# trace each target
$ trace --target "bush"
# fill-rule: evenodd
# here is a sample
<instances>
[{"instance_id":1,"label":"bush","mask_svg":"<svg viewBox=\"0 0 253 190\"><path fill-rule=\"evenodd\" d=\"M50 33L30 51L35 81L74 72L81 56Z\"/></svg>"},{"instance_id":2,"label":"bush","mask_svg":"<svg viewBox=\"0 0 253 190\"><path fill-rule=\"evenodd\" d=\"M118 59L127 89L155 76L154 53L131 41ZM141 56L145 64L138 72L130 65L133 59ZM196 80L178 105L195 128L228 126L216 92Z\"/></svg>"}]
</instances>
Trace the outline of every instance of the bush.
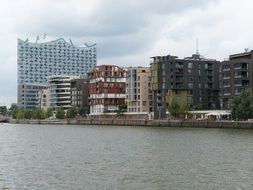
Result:
<instances>
[{"instance_id":1,"label":"bush","mask_svg":"<svg viewBox=\"0 0 253 190\"><path fill-rule=\"evenodd\" d=\"M56 113L56 118L59 119L64 119L65 117L65 112L63 108L62 107L58 107L60 108L57 108Z\"/></svg>"},{"instance_id":2,"label":"bush","mask_svg":"<svg viewBox=\"0 0 253 190\"><path fill-rule=\"evenodd\" d=\"M76 107L72 107L68 109L67 112L67 118L75 118L76 117L78 113L78 109Z\"/></svg>"}]
</instances>

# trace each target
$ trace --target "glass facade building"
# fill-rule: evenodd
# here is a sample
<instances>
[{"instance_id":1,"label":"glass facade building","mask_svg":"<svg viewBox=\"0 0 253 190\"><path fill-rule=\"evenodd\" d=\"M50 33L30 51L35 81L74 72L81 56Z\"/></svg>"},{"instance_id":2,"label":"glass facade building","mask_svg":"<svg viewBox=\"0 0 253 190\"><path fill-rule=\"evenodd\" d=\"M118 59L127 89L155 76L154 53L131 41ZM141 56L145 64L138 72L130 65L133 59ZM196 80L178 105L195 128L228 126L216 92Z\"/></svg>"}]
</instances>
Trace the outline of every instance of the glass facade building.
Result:
<instances>
[{"instance_id":1,"label":"glass facade building","mask_svg":"<svg viewBox=\"0 0 253 190\"><path fill-rule=\"evenodd\" d=\"M56 40L48 42L40 43L32 43L27 40L25 41L18 39L18 61L17 59L18 67L17 73L18 91L18 106L25 109L31 109L37 107L38 97L38 92L33 91L33 93L26 93L26 89L32 88L36 90L35 86L43 86L47 85L47 80L48 76L57 75L80 76L82 78L86 77L87 72L94 68L97 63L97 59L96 44L90 45L85 44L78 47L73 45L72 42L68 43L68 42L61 38Z\"/></svg>"}]
</instances>

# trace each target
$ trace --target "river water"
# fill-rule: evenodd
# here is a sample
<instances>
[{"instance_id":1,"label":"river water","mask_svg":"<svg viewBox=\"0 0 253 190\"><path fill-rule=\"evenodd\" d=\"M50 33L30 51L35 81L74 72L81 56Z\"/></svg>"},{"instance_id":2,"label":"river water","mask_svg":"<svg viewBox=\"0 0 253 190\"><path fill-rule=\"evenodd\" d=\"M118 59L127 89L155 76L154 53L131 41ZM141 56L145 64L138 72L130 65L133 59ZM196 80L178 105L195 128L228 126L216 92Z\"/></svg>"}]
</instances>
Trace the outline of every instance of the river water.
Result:
<instances>
[{"instance_id":1,"label":"river water","mask_svg":"<svg viewBox=\"0 0 253 190\"><path fill-rule=\"evenodd\" d=\"M89 126L56 126L0 124L0 189L46 189L61 189L116 190L120 189L133 190L161 190L165 189L176 190L200 190L227 189L232 190L253 189L253 130L190 128L159 128L135 127Z\"/></svg>"}]
</instances>

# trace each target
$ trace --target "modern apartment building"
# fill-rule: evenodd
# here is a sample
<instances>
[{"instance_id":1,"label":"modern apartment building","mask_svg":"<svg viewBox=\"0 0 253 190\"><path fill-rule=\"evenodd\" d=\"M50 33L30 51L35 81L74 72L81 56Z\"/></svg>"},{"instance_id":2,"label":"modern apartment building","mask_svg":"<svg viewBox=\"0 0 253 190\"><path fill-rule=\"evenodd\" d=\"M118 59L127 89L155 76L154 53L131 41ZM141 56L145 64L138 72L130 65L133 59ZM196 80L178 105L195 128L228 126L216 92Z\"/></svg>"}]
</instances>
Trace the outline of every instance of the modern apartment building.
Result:
<instances>
[{"instance_id":1,"label":"modern apartment building","mask_svg":"<svg viewBox=\"0 0 253 190\"><path fill-rule=\"evenodd\" d=\"M152 96L151 87L150 89L151 81L150 68L148 67L129 67L127 70L127 76L126 87L127 99L126 97L127 103L127 112L134 112L138 113L140 112L144 112L148 113L153 111L152 108L153 107Z\"/></svg>"},{"instance_id":2,"label":"modern apartment building","mask_svg":"<svg viewBox=\"0 0 253 190\"><path fill-rule=\"evenodd\" d=\"M228 60L221 62L220 73L220 98L221 108L224 109L229 109L231 105L232 99L236 96L240 95L241 91L245 89L247 89L253 92L253 51L249 51L249 52L240 53L238 54L230 55Z\"/></svg>"},{"instance_id":3,"label":"modern apartment building","mask_svg":"<svg viewBox=\"0 0 253 190\"><path fill-rule=\"evenodd\" d=\"M38 97L38 91L32 90L35 92L27 92L27 89L35 89L39 86L47 85L47 76L58 75L78 76L83 77L87 75L87 72L94 68L96 65L97 60L96 55L96 44L90 46L86 44L78 47L73 45L70 39L70 43L61 38L56 40L42 43L38 42L33 43L28 40L25 41L18 39L18 58L17 62L18 66L18 73L17 71L18 79L18 106L25 109L30 109L38 107Z\"/></svg>"},{"instance_id":4,"label":"modern apartment building","mask_svg":"<svg viewBox=\"0 0 253 190\"><path fill-rule=\"evenodd\" d=\"M56 109L59 107L61 107L65 110L66 110L71 107L71 80L75 79L79 79L78 78L77 76L66 76L60 75L58 76L52 76L48 77L49 88L50 92L50 100L51 108Z\"/></svg>"},{"instance_id":5,"label":"modern apartment building","mask_svg":"<svg viewBox=\"0 0 253 190\"><path fill-rule=\"evenodd\" d=\"M117 66L111 65L100 65L88 73L89 85L89 90L90 96L89 100L90 104L90 114L93 115L99 115L108 112L114 112L119 109L119 105L125 104L126 92L126 72L124 69Z\"/></svg>"},{"instance_id":6,"label":"modern apartment building","mask_svg":"<svg viewBox=\"0 0 253 190\"><path fill-rule=\"evenodd\" d=\"M70 81L71 87L70 92L71 90L71 106L76 107L82 110L84 112L82 113L88 114L90 113L89 98L89 80L87 79L75 79Z\"/></svg>"},{"instance_id":7,"label":"modern apartment building","mask_svg":"<svg viewBox=\"0 0 253 190\"><path fill-rule=\"evenodd\" d=\"M40 91L48 88L48 85L46 84L32 84L20 83L18 86L18 106L21 108L28 109L39 108L39 101Z\"/></svg>"},{"instance_id":8,"label":"modern apartment building","mask_svg":"<svg viewBox=\"0 0 253 190\"><path fill-rule=\"evenodd\" d=\"M161 119L166 118L166 112L170 103L174 100L179 103L187 103L191 109L215 109L219 108L219 99L218 95L219 87L219 68L220 62L210 59L206 59L201 56L197 53L183 59L180 59L175 56L167 55L169 56L160 56L152 57L151 66L151 88L153 92L154 118L157 119Z\"/></svg>"}]
</instances>

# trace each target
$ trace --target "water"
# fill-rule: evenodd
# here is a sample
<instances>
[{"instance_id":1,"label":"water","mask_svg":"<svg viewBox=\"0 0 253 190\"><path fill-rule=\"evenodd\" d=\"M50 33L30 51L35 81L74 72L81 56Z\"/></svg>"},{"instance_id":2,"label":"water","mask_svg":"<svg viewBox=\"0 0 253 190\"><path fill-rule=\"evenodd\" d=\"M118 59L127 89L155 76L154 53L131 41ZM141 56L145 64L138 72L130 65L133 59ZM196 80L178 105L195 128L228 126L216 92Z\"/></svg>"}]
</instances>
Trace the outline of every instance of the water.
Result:
<instances>
[{"instance_id":1,"label":"water","mask_svg":"<svg viewBox=\"0 0 253 190\"><path fill-rule=\"evenodd\" d=\"M0 189L74 189L105 190L124 189L131 190L150 189L161 190L166 189L179 190L183 189L190 190L227 189L232 190L253 189L253 130L221 129L167 128L128 127L94 126L56 126L0 124Z\"/></svg>"}]
</instances>

